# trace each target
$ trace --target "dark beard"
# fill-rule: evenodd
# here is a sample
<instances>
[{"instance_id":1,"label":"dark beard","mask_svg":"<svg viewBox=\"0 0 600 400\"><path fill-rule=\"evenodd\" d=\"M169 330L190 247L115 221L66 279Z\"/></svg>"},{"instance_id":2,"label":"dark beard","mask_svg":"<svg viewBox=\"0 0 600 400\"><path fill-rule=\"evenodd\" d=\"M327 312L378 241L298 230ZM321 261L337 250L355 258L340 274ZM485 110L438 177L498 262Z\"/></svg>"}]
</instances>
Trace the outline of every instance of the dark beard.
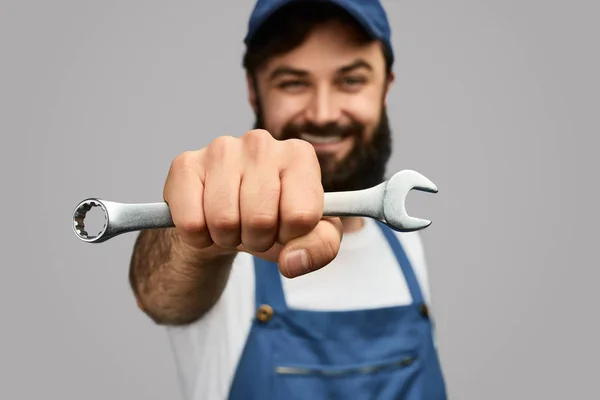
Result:
<instances>
[{"instance_id":1,"label":"dark beard","mask_svg":"<svg viewBox=\"0 0 600 400\"><path fill-rule=\"evenodd\" d=\"M280 139L299 138L300 133L308 133L318 135L341 135L342 137L353 136L355 145L348 155L342 161L336 161L333 157L326 154L316 153L321 167L323 189L327 192L358 190L369 188L384 181L387 163L391 155L392 146L391 133L386 109L384 108L381 114L380 121L369 143L365 142L365 129L363 125L356 122L346 126L341 126L334 123L323 126L319 126L312 124L295 125L289 124L284 127ZM265 129L262 114L258 113L253 129Z\"/></svg>"}]
</instances>

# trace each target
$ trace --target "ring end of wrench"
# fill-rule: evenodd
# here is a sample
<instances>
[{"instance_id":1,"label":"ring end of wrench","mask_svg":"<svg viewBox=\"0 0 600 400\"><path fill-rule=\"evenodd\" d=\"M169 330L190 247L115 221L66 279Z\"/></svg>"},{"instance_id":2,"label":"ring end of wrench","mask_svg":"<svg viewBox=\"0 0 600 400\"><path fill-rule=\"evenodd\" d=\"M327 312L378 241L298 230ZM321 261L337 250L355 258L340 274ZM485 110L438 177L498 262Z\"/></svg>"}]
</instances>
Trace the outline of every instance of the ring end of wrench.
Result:
<instances>
[{"instance_id":1,"label":"ring end of wrench","mask_svg":"<svg viewBox=\"0 0 600 400\"><path fill-rule=\"evenodd\" d=\"M73 222L72 226L74 232L79 239L85 242L92 243L98 243L105 240L104 235L106 233L108 226L108 212L101 200L94 198L87 198L79 203L76 207L73 213ZM98 233L92 236L86 229L85 224L85 219L88 212L95 208L100 208L104 215L104 222L102 227Z\"/></svg>"}]
</instances>

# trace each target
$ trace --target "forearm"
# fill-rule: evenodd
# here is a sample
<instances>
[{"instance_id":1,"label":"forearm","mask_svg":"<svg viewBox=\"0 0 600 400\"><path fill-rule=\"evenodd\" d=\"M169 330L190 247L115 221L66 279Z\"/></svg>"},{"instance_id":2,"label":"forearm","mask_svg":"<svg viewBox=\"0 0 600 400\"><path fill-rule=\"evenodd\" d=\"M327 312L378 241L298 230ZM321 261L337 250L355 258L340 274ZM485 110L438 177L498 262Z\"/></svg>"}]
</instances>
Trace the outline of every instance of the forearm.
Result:
<instances>
[{"instance_id":1,"label":"forearm","mask_svg":"<svg viewBox=\"0 0 600 400\"><path fill-rule=\"evenodd\" d=\"M190 323L202 317L217 302L225 287L236 252L218 253L210 250L200 251L184 244L179 241L174 229L152 229L140 233L135 243L130 264L130 284L140 307L155 323L163 325L181 325Z\"/></svg>"}]
</instances>

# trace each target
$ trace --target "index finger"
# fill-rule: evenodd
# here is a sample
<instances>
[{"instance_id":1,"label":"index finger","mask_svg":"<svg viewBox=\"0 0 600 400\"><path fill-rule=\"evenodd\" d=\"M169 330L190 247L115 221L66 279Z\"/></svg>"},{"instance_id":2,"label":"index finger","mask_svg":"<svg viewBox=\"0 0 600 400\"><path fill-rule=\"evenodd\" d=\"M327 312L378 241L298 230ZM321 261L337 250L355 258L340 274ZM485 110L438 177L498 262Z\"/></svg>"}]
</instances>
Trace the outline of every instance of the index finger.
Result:
<instances>
[{"instance_id":1,"label":"index finger","mask_svg":"<svg viewBox=\"0 0 600 400\"><path fill-rule=\"evenodd\" d=\"M203 195L204 189L203 174L201 166L202 152L184 152L174 160L170 169L166 180L163 195L164 200L168 205L176 230L184 242L196 248L204 248L212 245L212 240L207 230L203 204Z\"/></svg>"}]
</instances>

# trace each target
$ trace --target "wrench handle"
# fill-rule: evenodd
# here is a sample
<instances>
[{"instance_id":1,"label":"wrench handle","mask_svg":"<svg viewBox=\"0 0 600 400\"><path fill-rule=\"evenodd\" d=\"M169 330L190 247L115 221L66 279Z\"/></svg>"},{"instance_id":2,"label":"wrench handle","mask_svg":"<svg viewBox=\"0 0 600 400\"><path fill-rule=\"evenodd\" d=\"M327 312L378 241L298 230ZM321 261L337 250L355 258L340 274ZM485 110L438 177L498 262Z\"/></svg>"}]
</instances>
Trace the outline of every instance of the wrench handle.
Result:
<instances>
[{"instance_id":1,"label":"wrench handle","mask_svg":"<svg viewBox=\"0 0 600 400\"><path fill-rule=\"evenodd\" d=\"M324 195L324 209L323 216L330 217L335 217L358 216L380 219L384 218L383 211L383 197L385 188L385 184L381 184L370 188L361 190L338 192L326 192Z\"/></svg>"},{"instance_id":2,"label":"wrench handle","mask_svg":"<svg viewBox=\"0 0 600 400\"><path fill-rule=\"evenodd\" d=\"M167 202L128 204L103 201L106 208L109 221L108 227L113 228L115 232L121 233L149 229L173 227L174 223Z\"/></svg>"},{"instance_id":3,"label":"wrench handle","mask_svg":"<svg viewBox=\"0 0 600 400\"><path fill-rule=\"evenodd\" d=\"M403 170L395 174L389 179L375 186L366 189L341 192L325 192L323 217L368 217L378 220L395 230L405 232L420 230L430 225L431 221L409 216L406 211L404 201L410 190L414 189L433 193L437 193L437 188L429 179L415 171L409 170ZM173 227L174 223L167 202L151 203L120 203L92 198L88 198L78 204L73 215L73 229L76 235L82 240L89 243L93 242L98 243L127 232L157 228ZM95 207L99 207L104 211L105 223L103 227L97 235L89 235L86 231L84 220L88 211Z\"/></svg>"},{"instance_id":4,"label":"wrench handle","mask_svg":"<svg viewBox=\"0 0 600 400\"><path fill-rule=\"evenodd\" d=\"M76 209L73 220L73 230L80 239L87 242L101 243L115 236L130 232L150 229L175 227L167 202L147 203L122 203L92 198L80 202ZM340 192L327 192L324 196L324 216L330 217L361 216L384 220L382 199L385 188L385 183L374 187L363 190ZM86 213L93 207L100 207L104 211L105 225L97 235L91 236L85 230L84 218Z\"/></svg>"}]
</instances>

